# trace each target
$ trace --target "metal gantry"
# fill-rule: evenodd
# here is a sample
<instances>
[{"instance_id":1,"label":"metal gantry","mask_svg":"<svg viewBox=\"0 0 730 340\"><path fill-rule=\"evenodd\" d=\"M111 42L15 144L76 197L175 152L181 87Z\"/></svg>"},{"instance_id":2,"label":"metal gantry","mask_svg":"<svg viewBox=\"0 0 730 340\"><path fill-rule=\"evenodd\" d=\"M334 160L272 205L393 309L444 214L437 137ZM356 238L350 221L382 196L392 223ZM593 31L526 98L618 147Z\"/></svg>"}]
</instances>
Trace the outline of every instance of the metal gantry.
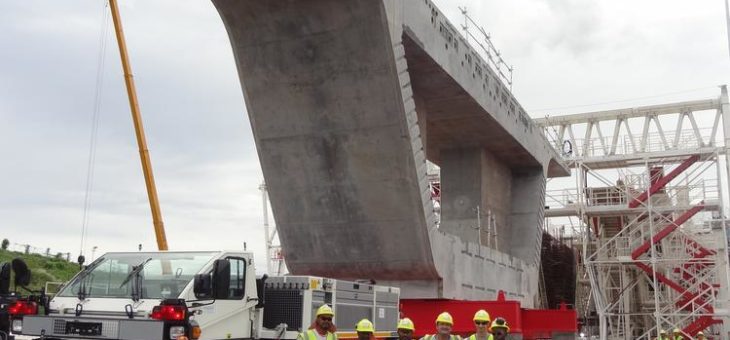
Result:
<instances>
[{"instance_id":1,"label":"metal gantry","mask_svg":"<svg viewBox=\"0 0 730 340\"><path fill-rule=\"evenodd\" d=\"M660 330L680 329L686 338L693 339L699 331L725 339L730 337L728 256L727 213L723 200L728 191L721 175L730 173L727 158L730 134L730 108L726 86L722 86L719 98L624 109L549 117L535 120L571 164L574 182L551 181L550 187L562 185L561 189L549 190L546 196L546 217L554 222L567 220L580 226L582 241L579 251L582 263L578 271L576 304L587 330L596 325L601 339L654 339Z\"/></svg>"}]
</instances>

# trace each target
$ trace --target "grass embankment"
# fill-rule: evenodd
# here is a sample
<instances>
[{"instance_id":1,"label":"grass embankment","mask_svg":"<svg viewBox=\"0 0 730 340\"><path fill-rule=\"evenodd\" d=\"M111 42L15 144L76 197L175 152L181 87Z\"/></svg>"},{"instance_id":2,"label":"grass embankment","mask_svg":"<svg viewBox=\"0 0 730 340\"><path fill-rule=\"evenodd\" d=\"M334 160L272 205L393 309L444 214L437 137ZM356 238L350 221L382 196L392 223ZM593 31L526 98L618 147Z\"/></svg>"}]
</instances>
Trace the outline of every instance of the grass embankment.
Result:
<instances>
[{"instance_id":1,"label":"grass embankment","mask_svg":"<svg viewBox=\"0 0 730 340\"><path fill-rule=\"evenodd\" d=\"M25 254L20 252L16 252L4 250L0 250L0 263L9 263L15 258L20 258L26 262L31 271L31 283L29 288L33 290L39 290L45 286L46 282L63 282L67 281L71 278L78 272L79 268L78 264L69 262L64 259L60 259L52 257L48 257L37 254ZM15 287L11 284L11 290Z\"/></svg>"}]
</instances>

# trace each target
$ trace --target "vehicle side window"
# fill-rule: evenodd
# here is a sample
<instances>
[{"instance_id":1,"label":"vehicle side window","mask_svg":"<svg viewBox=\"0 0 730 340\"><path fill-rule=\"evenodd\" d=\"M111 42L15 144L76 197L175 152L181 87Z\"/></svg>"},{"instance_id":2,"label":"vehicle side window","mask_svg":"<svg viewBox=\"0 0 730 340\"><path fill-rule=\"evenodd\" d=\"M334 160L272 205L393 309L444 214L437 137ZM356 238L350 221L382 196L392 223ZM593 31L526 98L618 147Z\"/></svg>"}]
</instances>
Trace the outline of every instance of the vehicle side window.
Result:
<instances>
[{"instance_id":1,"label":"vehicle side window","mask_svg":"<svg viewBox=\"0 0 730 340\"><path fill-rule=\"evenodd\" d=\"M230 274L229 299L241 299L244 297L245 283L245 279L246 263L244 259L236 258L229 258L230 266Z\"/></svg>"}]
</instances>

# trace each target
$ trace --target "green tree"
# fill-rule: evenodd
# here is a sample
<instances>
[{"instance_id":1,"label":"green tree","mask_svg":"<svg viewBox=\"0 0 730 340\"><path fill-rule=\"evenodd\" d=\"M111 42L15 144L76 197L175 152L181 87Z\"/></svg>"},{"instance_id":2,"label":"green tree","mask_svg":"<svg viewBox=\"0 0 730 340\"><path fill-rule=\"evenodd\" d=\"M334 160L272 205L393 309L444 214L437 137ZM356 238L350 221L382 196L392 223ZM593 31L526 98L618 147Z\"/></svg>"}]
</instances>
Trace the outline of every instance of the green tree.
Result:
<instances>
[{"instance_id":1,"label":"green tree","mask_svg":"<svg viewBox=\"0 0 730 340\"><path fill-rule=\"evenodd\" d=\"M1 247L2 250L7 250L9 246L10 243L8 239L6 238L2 240Z\"/></svg>"}]
</instances>

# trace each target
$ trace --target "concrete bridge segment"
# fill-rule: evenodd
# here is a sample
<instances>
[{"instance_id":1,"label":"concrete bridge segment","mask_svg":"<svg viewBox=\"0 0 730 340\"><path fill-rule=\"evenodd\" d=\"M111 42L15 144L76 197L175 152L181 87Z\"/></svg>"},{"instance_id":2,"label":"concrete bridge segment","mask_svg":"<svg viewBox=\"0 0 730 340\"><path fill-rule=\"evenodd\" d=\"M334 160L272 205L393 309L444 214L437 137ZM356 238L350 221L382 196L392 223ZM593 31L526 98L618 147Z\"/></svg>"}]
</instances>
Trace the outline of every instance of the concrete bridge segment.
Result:
<instances>
[{"instance_id":1,"label":"concrete bridge segment","mask_svg":"<svg viewBox=\"0 0 730 340\"><path fill-rule=\"evenodd\" d=\"M536 300L545 177L569 174L567 168L505 86L434 5L428 0L312 0L306 1L214 0L229 34L263 171L289 269L295 274L308 274L350 279L371 279L403 287L405 297L422 298L492 299L500 289L529 307ZM478 246L475 206L496 216L498 245L490 247ZM442 212L440 228L432 205L426 171L426 159L442 167Z\"/></svg>"}]
</instances>

